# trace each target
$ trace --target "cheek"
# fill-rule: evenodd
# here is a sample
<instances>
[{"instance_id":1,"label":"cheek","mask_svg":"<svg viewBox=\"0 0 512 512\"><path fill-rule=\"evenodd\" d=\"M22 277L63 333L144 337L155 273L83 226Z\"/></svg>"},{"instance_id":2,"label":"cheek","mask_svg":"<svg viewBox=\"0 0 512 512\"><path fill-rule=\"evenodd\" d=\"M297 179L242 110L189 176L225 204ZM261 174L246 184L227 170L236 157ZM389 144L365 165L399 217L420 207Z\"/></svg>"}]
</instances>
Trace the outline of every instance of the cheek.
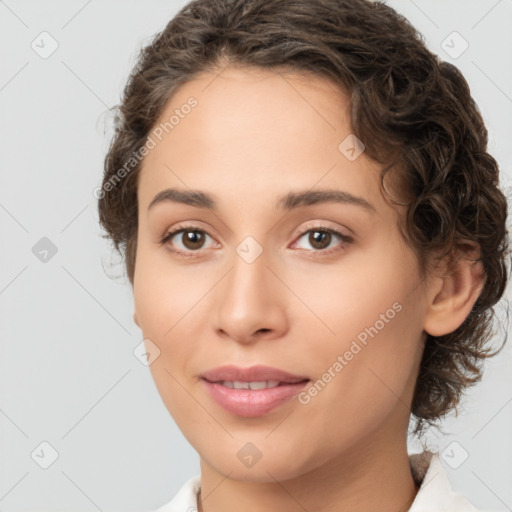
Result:
<instances>
[{"instance_id":1,"label":"cheek","mask_svg":"<svg viewBox=\"0 0 512 512\"><path fill-rule=\"evenodd\" d=\"M187 380L191 377L188 362L194 359L194 352L197 348L195 341L206 338L205 334L199 331L205 328L206 323L197 319L205 319L211 309L205 297L214 284L213 276L208 277L192 265L182 266L170 264L168 256L163 250L155 251L140 245L141 249L137 256L133 290L135 308L143 337L151 340L160 350L159 356L149 367L156 385L166 404L173 415L179 413L179 404L184 400L190 402L190 398L179 384L189 387Z\"/></svg>"},{"instance_id":2,"label":"cheek","mask_svg":"<svg viewBox=\"0 0 512 512\"><path fill-rule=\"evenodd\" d=\"M160 339L168 339L188 321L196 312L195 307L207 293L211 285L207 276L193 265L178 265L172 262L169 254L163 248L155 249L148 248L142 244L137 255L133 287L134 303L140 326L145 336Z\"/></svg>"},{"instance_id":3,"label":"cheek","mask_svg":"<svg viewBox=\"0 0 512 512\"><path fill-rule=\"evenodd\" d=\"M366 330L376 324L378 332L389 332L392 324L396 328L408 313L398 312L407 304L409 308L415 306L412 302L414 289L419 278L416 273L413 259L400 253L395 247L383 244L383 247L368 251L349 252L336 263L324 265L300 262L292 265L283 265L278 274L293 292L285 291L282 297L287 297L291 306L289 322L292 328L300 325L311 329L310 334L314 334L314 326L317 330L317 338L322 336L328 342L339 343L341 349L346 341L352 339L360 334L363 342Z\"/></svg>"},{"instance_id":4,"label":"cheek","mask_svg":"<svg viewBox=\"0 0 512 512\"><path fill-rule=\"evenodd\" d=\"M304 360L310 361L315 371L316 385L303 395L303 403L311 412L311 421L317 423L319 429L324 422L331 420L340 421L339 428L357 435L381 420L395 406L406 408L412 389L417 368L422 350L422 304L414 260L404 259L398 264L392 260L400 255L396 254L377 260L359 261L360 266L332 276L325 295L309 295L312 310L322 311L322 320L330 327L334 334L316 337L316 343L302 345ZM333 436L340 435L334 428ZM310 335L314 337L314 330L310 329Z\"/></svg>"},{"instance_id":5,"label":"cheek","mask_svg":"<svg viewBox=\"0 0 512 512\"><path fill-rule=\"evenodd\" d=\"M377 324L377 332L370 328L375 328L375 321L369 321L358 334L364 333L364 336L339 336L335 345L325 344L321 350L305 352L310 361L315 361L316 374L312 384L299 397L299 403L295 421L305 423L308 432L322 432L322 436L312 436L308 441L315 445L312 450L319 459L328 458L331 453L340 452L371 437L385 425L392 431L400 431L409 418L409 406L413 390L419 358L417 329L409 324L408 320L413 312L404 308L380 330L381 324Z\"/></svg>"}]
</instances>

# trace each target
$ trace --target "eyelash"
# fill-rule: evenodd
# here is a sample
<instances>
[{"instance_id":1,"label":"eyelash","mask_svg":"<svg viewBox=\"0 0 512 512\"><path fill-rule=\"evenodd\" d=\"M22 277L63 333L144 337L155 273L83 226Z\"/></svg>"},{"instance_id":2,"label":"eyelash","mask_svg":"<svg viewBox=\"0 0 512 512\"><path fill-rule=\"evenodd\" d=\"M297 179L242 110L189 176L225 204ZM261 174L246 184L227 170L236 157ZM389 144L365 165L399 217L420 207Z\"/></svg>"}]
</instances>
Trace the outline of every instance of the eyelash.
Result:
<instances>
[{"instance_id":1,"label":"eyelash","mask_svg":"<svg viewBox=\"0 0 512 512\"><path fill-rule=\"evenodd\" d=\"M337 236L342 240L341 244L349 244L353 242L352 238L339 232L339 231L320 225L319 226L309 227L301 232L298 236L297 241L306 234L315 231L326 233ZM195 231L206 234L212 238L208 233L197 226L189 225L180 225L174 230L165 234L163 238L160 241L160 245L164 245L177 234L189 231ZM310 250L309 252L322 254L320 255L325 256L329 255L341 250L342 250L339 244L337 247L329 249L315 250ZM168 247L170 251L184 257L196 257L195 253L200 252L200 249L196 251L183 251Z\"/></svg>"}]
</instances>

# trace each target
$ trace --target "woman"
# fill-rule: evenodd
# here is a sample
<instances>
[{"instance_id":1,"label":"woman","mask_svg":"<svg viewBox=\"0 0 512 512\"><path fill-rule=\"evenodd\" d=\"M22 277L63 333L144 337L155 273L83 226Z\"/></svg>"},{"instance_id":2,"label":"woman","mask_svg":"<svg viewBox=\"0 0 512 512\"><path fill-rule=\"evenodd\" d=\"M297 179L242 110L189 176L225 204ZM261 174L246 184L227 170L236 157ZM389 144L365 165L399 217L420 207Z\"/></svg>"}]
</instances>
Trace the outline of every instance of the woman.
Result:
<instances>
[{"instance_id":1,"label":"woman","mask_svg":"<svg viewBox=\"0 0 512 512\"><path fill-rule=\"evenodd\" d=\"M195 0L186 5L142 52L125 88L114 137L107 156L99 208L101 224L124 257L135 300L134 320L144 335L151 371L167 409L200 457L201 474L188 479L173 500L158 511L368 510L393 511L476 510L467 499L451 490L437 453L407 454L407 428L412 417L417 434L455 408L465 388L480 378L480 361L487 357L494 307L507 284L507 202L498 187L498 164L487 152L487 131L461 72L430 53L413 27L387 5L364 0Z\"/></svg>"}]
</instances>

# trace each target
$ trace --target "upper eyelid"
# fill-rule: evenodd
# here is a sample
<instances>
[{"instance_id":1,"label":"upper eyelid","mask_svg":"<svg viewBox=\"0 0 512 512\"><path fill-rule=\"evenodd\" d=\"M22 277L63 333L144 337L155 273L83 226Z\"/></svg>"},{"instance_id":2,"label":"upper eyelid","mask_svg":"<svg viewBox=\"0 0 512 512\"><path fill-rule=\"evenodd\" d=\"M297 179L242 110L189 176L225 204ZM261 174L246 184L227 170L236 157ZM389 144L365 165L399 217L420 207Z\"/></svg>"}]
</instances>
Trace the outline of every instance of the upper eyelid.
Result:
<instances>
[{"instance_id":1,"label":"upper eyelid","mask_svg":"<svg viewBox=\"0 0 512 512\"><path fill-rule=\"evenodd\" d=\"M348 228L336 226L331 222L327 221L309 221L301 228L296 232L296 235L301 235L310 230L317 229L327 230L339 232L340 234L348 237L352 236L353 231ZM347 230L350 234L344 235L343 231Z\"/></svg>"},{"instance_id":2,"label":"upper eyelid","mask_svg":"<svg viewBox=\"0 0 512 512\"><path fill-rule=\"evenodd\" d=\"M304 233L314 229L335 231L347 237L352 237L352 230L346 227L339 228L341 227L330 225L328 224L333 224L329 221L308 221L305 226L294 232L294 236L302 236ZM185 222L183 223L179 223L175 228L166 230L162 236L164 237L171 233L175 235L182 231L190 230L191 231L199 231L203 232L212 238L216 238L209 233L208 229L204 228L197 224L192 224L192 222L199 222L197 221L193 221L189 224ZM350 234L343 234L344 230L348 230Z\"/></svg>"},{"instance_id":3,"label":"upper eyelid","mask_svg":"<svg viewBox=\"0 0 512 512\"><path fill-rule=\"evenodd\" d=\"M343 233L343 229L326 225L330 223L324 221L311 221L292 236L294 240L291 244L296 244L298 240L311 231L315 230L329 232L341 238L341 243L352 242L354 237L350 234L348 235ZM175 237L186 231L198 231L203 233L212 239L217 245L218 243L213 236L205 229L198 225L184 223L183 226L179 224L176 228L167 231L161 238L161 244L167 243ZM177 249L178 252L186 252L192 254L196 252L198 253L205 249L199 249L196 251L184 251L180 249ZM323 251L314 251L320 253Z\"/></svg>"}]
</instances>

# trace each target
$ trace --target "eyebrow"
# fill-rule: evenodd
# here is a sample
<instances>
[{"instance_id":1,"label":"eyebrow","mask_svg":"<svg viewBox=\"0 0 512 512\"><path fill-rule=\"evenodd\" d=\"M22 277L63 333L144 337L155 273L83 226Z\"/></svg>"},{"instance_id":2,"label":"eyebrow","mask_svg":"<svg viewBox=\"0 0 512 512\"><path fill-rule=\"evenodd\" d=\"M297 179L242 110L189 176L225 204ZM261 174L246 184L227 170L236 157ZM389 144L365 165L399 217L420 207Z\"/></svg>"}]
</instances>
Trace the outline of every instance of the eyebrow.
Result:
<instances>
[{"instance_id":1,"label":"eyebrow","mask_svg":"<svg viewBox=\"0 0 512 512\"><path fill-rule=\"evenodd\" d=\"M284 210L288 211L302 207L307 206L324 203L337 203L353 205L361 207L371 213L376 213L375 207L363 198L344 191L331 189L325 189L323 190L291 192L283 196L280 196L276 204L277 210ZM148 206L148 210L160 203L171 202L184 204L213 211L218 211L218 206L213 196L207 193L197 190L182 190L173 188L169 188L161 191L156 195Z\"/></svg>"}]
</instances>

